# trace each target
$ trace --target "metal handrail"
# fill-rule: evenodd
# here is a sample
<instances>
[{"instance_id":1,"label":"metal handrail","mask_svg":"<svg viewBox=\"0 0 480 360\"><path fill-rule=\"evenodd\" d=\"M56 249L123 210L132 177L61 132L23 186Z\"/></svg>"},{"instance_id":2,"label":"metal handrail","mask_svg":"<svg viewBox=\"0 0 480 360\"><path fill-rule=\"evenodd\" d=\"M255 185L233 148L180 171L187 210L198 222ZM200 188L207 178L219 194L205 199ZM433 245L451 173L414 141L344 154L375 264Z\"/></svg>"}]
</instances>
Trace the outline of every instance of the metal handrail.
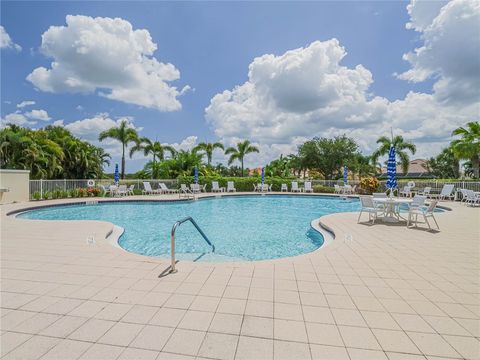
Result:
<instances>
[{"instance_id":1,"label":"metal handrail","mask_svg":"<svg viewBox=\"0 0 480 360\"><path fill-rule=\"evenodd\" d=\"M212 247L212 252L215 252L215 247L208 238L192 217L190 217L190 216L175 222L172 228L171 233L171 266L170 273L174 273L177 271L175 267L175 234L177 227L185 222L190 221L201 235L207 243L209 245Z\"/></svg>"}]
</instances>

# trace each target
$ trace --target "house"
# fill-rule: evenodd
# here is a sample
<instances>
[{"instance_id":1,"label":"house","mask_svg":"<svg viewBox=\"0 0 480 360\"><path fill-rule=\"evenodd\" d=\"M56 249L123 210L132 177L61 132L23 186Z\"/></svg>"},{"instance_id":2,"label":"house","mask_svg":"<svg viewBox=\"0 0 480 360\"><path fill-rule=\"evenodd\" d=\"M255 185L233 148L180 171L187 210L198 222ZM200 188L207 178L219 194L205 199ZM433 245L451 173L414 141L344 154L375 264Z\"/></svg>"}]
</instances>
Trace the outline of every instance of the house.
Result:
<instances>
[{"instance_id":1,"label":"house","mask_svg":"<svg viewBox=\"0 0 480 360\"><path fill-rule=\"evenodd\" d=\"M427 178L432 176L428 167L428 163L426 159L416 159L409 162L409 166L407 174L403 174L401 165L397 165L396 171L398 176L402 177L415 178ZM382 173L381 177L387 177L387 168L382 166Z\"/></svg>"}]
</instances>

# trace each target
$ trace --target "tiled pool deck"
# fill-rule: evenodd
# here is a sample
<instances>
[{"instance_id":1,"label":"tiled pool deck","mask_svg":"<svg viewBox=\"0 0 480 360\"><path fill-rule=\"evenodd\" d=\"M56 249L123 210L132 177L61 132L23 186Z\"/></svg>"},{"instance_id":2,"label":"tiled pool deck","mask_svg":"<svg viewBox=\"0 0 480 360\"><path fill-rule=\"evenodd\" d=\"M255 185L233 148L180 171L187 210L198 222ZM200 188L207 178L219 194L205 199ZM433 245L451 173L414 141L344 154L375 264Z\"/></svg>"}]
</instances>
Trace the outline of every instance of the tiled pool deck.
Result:
<instances>
[{"instance_id":1,"label":"tiled pool deck","mask_svg":"<svg viewBox=\"0 0 480 360\"><path fill-rule=\"evenodd\" d=\"M356 223L356 214L335 214L322 218L322 222L335 232L336 238L331 244L308 255L272 261L216 264L179 262L177 274L158 277L169 265L166 261L134 255L113 247L104 239L112 224L94 221L71 222L18 220L5 214L26 204L5 205L1 207L1 359L252 359L391 359L480 359L480 210L449 202L444 202L454 210L436 215L442 231L435 233L380 223L373 226ZM175 198L179 196L129 197L129 199ZM96 244L87 244L86 237L95 235Z\"/></svg>"}]
</instances>

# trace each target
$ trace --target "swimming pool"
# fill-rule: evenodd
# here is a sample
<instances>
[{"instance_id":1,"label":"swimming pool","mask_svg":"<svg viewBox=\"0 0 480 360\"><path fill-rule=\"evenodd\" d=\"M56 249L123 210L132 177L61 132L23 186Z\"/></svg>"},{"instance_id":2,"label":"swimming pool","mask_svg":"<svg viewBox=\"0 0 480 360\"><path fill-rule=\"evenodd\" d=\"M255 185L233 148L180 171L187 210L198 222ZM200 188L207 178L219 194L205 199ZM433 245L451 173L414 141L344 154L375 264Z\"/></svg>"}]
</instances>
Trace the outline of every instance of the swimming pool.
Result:
<instances>
[{"instance_id":1,"label":"swimming pool","mask_svg":"<svg viewBox=\"0 0 480 360\"><path fill-rule=\"evenodd\" d=\"M343 199L335 197L276 195L262 196L226 196L200 199L196 201L158 202L150 201L105 202L92 205L80 205L58 206L29 211L18 215L18 218L50 220L105 220L126 229L118 242L121 247L131 252L143 255L164 257L170 254L170 232L173 224L178 220L191 215L215 246L215 253L211 254L211 249L191 223L187 222L181 225L176 232L176 248L177 258L205 261L256 260L272 259L297 255L312 252L320 247L324 240L321 234L311 228L310 224L312 220L331 213L358 211L360 207L358 199Z\"/></svg>"}]
</instances>

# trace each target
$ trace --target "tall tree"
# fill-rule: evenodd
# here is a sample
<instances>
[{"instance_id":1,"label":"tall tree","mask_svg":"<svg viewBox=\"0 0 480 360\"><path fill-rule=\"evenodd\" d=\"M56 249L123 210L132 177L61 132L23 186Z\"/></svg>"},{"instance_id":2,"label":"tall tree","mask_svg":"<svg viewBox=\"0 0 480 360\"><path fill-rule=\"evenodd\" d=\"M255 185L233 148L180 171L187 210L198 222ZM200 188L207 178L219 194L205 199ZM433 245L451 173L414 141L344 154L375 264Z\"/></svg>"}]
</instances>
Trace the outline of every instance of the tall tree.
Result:
<instances>
[{"instance_id":1,"label":"tall tree","mask_svg":"<svg viewBox=\"0 0 480 360\"><path fill-rule=\"evenodd\" d=\"M175 155L176 151L172 146L168 145L163 145L158 141L153 141L146 137L141 137L136 143L130 150L130 157L132 157L135 152L142 151L145 156L152 155L154 164L157 160L165 160L165 153L169 152L172 157Z\"/></svg>"},{"instance_id":2,"label":"tall tree","mask_svg":"<svg viewBox=\"0 0 480 360\"><path fill-rule=\"evenodd\" d=\"M471 162L473 173L475 178L479 178L480 166L480 123L478 122L469 122L466 127L459 127L453 131L452 135L456 136L460 136L460 138L452 141L451 144L455 156L459 159L469 160Z\"/></svg>"},{"instance_id":3,"label":"tall tree","mask_svg":"<svg viewBox=\"0 0 480 360\"><path fill-rule=\"evenodd\" d=\"M194 151L204 151L204 155L208 156L207 157L207 163L210 167L212 159L213 153L213 152L216 148L224 150L224 146L223 144L219 142L211 143L206 142L202 142L197 145L193 150Z\"/></svg>"},{"instance_id":4,"label":"tall tree","mask_svg":"<svg viewBox=\"0 0 480 360\"><path fill-rule=\"evenodd\" d=\"M108 138L114 139L120 142L122 146L121 176L123 180L125 176L125 151L127 147L130 142L138 142L138 135L137 131L133 128L129 127L127 120L122 120L118 126L119 127L113 127L100 133L99 137L99 141L102 141Z\"/></svg>"},{"instance_id":5,"label":"tall tree","mask_svg":"<svg viewBox=\"0 0 480 360\"><path fill-rule=\"evenodd\" d=\"M226 149L225 154L230 155L228 162L229 165L233 163L235 160L239 160L241 164L241 176L244 177L244 159L247 154L252 153L259 153L259 149L255 146L251 144L250 140L245 140L242 142L237 143L236 147L230 147Z\"/></svg>"},{"instance_id":6,"label":"tall tree","mask_svg":"<svg viewBox=\"0 0 480 360\"><path fill-rule=\"evenodd\" d=\"M430 158L427 163L427 166L429 170L435 177L440 178L459 178L459 161L455 156L452 147L447 148L443 149L441 153L435 157Z\"/></svg>"},{"instance_id":7,"label":"tall tree","mask_svg":"<svg viewBox=\"0 0 480 360\"><path fill-rule=\"evenodd\" d=\"M396 155L400 158L400 162L402 169L403 174L407 174L409 166L410 159L407 150L413 155L416 151L416 147L413 143L405 141L403 137L398 135L393 138L393 142L391 138L384 136L380 137L377 141L379 145L378 149L373 152L372 156L372 160L375 164L379 157L383 156L388 154L391 145L393 144L396 152Z\"/></svg>"},{"instance_id":8,"label":"tall tree","mask_svg":"<svg viewBox=\"0 0 480 360\"><path fill-rule=\"evenodd\" d=\"M332 139L324 138L315 138L312 140L306 142L299 147L299 157L301 158L305 168L316 170L322 174L325 179L333 179L341 176L343 165L348 164L354 157L358 150L358 146L354 140L343 135Z\"/></svg>"}]
</instances>

